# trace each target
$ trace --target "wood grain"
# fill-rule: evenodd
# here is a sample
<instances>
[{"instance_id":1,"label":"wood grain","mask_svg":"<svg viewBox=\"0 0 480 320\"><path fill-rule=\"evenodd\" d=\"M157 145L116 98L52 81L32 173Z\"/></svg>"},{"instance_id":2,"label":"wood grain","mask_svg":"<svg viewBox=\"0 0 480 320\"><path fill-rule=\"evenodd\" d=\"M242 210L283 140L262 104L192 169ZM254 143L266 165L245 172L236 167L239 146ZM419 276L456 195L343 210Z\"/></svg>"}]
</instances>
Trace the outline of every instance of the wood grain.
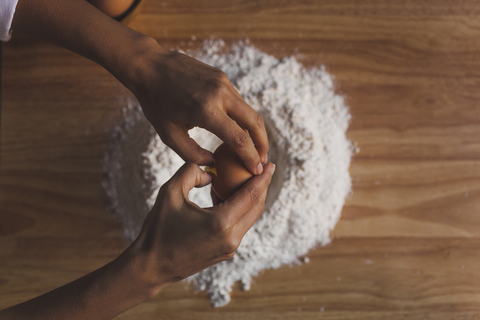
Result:
<instances>
[{"instance_id":1,"label":"wood grain","mask_svg":"<svg viewBox=\"0 0 480 320\"><path fill-rule=\"evenodd\" d=\"M329 245L309 252L310 263L266 271L257 277L249 292L234 289L232 302L224 308L212 309L204 293L196 293L181 283L169 287L152 300L121 315L118 319L474 319L480 319L480 79L480 6L477 1L350 1L218 1L164 1L148 0L131 27L155 38L167 47L194 48L200 46L202 40L213 36L233 42L246 38L262 50L277 57L295 54L307 67L323 65L335 76L338 92L345 97L353 116L347 136L361 148L350 167L353 189ZM116 257L126 246L120 226L105 208L106 203L100 185L100 163L114 127L122 117L122 108L135 101L133 96L100 66L63 49L15 33L13 39L3 46L0 151L0 309L26 300L84 275Z\"/></svg>"}]
</instances>

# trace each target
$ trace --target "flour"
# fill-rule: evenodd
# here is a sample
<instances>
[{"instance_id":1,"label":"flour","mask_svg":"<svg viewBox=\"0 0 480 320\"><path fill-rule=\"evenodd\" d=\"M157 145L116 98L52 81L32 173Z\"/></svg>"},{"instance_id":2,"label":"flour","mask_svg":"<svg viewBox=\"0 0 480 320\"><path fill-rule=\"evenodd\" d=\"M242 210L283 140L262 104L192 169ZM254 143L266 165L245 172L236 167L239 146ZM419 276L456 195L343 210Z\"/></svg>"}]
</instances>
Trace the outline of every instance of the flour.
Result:
<instances>
[{"instance_id":1,"label":"flour","mask_svg":"<svg viewBox=\"0 0 480 320\"><path fill-rule=\"evenodd\" d=\"M226 48L223 41L206 41L203 50L189 53L199 60L223 70L248 104L258 112L265 120L270 143L269 160L278 166L268 192L265 212L245 236L233 259L222 262L190 277L186 281L193 283L194 287L209 294L212 303L215 307L226 305L230 300L231 288L236 281L240 281L243 288L248 291L253 277L263 270L308 261L304 256L315 246L330 243L329 234L339 219L345 200L351 189L351 182L348 170L352 153L352 146L345 136L350 117L342 97L335 94L331 76L322 68L306 69L292 57L279 60L256 49L247 43L240 43L230 48ZM130 106L124 123L119 127L115 140L106 157L105 169L108 176L104 184L115 212L122 221L127 239L133 241L140 231L144 219L154 202L160 186L170 178L183 163L180 157L162 143L137 106ZM222 141L203 129L195 128L188 133L203 147L213 151ZM189 198L202 207L212 206L209 186L191 191Z\"/></svg>"}]
</instances>

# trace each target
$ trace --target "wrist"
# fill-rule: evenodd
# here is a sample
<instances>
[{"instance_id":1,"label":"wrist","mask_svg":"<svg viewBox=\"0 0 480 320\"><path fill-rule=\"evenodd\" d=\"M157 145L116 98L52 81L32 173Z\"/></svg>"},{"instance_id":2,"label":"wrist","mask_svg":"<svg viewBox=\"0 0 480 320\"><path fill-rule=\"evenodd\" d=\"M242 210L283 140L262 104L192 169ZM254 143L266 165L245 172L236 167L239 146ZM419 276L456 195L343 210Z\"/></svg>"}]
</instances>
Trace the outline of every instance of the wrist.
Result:
<instances>
[{"instance_id":1,"label":"wrist","mask_svg":"<svg viewBox=\"0 0 480 320\"><path fill-rule=\"evenodd\" d=\"M152 65L159 56L169 51L162 48L154 38L138 33L132 30L133 34L129 35L129 40L122 45L123 48L111 60L104 63L104 67L109 71L126 87L136 96L145 88L149 75L152 71Z\"/></svg>"},{"instance_id":2,"label":"wrist","mask_svg":"<svg viewBox=\"0 0 480 320\"><path fill-rule=\"evenodd\" d=\"M172 283L163 278L161 273L159 275L158 261L154 261L148 253L146 249L145 251L136 241L117 258L119 260L120 264L124 266L132 276L132 278L142 296L147 300L155 296L164 288Z\"/></svg>"}]
</instances>

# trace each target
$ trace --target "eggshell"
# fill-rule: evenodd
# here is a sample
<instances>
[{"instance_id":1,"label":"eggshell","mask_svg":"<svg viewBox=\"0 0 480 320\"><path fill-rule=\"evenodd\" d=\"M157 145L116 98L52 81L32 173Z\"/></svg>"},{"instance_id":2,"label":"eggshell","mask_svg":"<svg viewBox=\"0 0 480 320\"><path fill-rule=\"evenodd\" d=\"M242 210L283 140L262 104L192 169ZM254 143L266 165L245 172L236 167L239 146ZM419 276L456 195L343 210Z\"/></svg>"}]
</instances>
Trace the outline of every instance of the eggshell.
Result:
<instances>
[{"instance_id":1,"label":"eggshell","mask_svg":"<svg viewBox=\"0 0 480 320\"><path fill-rule=\"evenodd\" d=\"M115 18L120 16L123 14L131 7L135 0L89 0L89 2L102 11L108 15Z\"/></svg>"},{"instance_id":2,"label":"eggshell","mask_svg":"<svg viewBox=\"0 0 480 320\"><path fill-rule=\"evenodd\" d=\"M221 144L215 151L214 154L216 174L213 178L212 185L213 190L221 200L225 201L243 186L253 176L244 165L242 160L238 156L232 148L225 144Z\"/></svg>"}]
</instances>

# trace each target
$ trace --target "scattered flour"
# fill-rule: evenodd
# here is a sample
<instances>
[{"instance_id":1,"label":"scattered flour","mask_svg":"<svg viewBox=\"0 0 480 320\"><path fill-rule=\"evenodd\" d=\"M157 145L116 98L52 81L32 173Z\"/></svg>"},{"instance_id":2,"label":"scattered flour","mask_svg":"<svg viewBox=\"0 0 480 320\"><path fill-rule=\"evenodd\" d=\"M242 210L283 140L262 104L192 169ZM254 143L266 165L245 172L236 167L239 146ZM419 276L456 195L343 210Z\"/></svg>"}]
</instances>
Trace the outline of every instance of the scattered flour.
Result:
<instances>
[{"instance_id":1,"label":"scattered flour","mask_svg":"<svg viewBox=\"0 0 480 320\"><path fill-rule=\"evenodd\" d=\"M229 303L231 288L236 281L240 281L245 290L249 289L253 277L265 269L296 263L308 262L308 258L301 258L317 245L324 245L330 242L329 234L339 219L345 200L351 189L351 182L348 170L353 149L345 135L350 117L342 97L335 94L331 76L322 68L305 70L293 56L279 60L256 49L244 42L227 49L221 40L205 42L203 50L189 53L199 60L223 70L249 105L265 118L270 144L269 161L276 163L277 169L268 194L265 212L245 236L233 259L222 262L186 279L198 289L208 293L214 306L219 307ZM127 239L132 242L139 233L144 219L155 200L159 187L170 178L183 163L180 157L162 143L137 106L130 105L124 123L118 127L114 141L106 156L105 165L106 178L104 185L116 215L122 220ZM203 129L195 128L188 133L204 148L214 150L222 141ZM202 207L212 206L208 187L192 190L188 198Z\"/></svg>"}]
</instances>

